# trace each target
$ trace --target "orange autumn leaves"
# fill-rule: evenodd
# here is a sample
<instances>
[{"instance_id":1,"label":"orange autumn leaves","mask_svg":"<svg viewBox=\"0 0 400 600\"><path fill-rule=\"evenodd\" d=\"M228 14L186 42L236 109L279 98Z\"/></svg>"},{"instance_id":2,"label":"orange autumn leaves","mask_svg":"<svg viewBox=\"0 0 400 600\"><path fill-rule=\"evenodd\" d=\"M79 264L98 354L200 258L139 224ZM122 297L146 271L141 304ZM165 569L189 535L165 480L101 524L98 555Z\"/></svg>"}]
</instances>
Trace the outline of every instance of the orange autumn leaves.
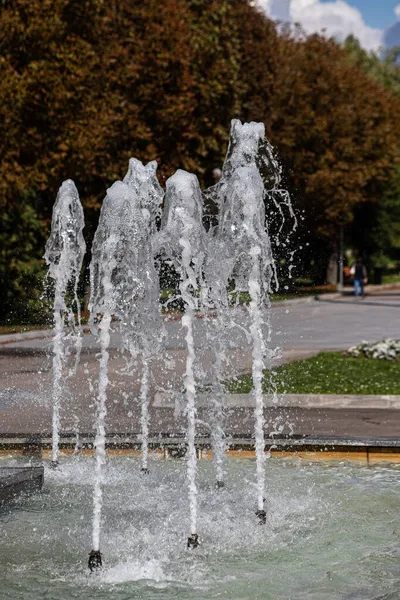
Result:
<instances>
[{"instance_id":1,"label":"orange autumn leaves","mask_svg":"<svg viewBox=\"0 0 400 600\"><path fill-rule=\"evenodd\" d=\"M130 155L145 160L158 159L161 181L179 167L195 172L205 186L212 183L212 170L222 165L231 118L261 120L285 167L286 183L315 230L328 239L335 234L337 223L351 220L355 206L366 200L377 199L394 175L399 158L398 143L400 129L399 100L347 59L346 51L333 42L317 36L307 37L282 33L247 0L87 0L6 0L0 4L0 207L12 222L12 214L21 215L21 205L27 202L46 232L58 186L69 176L77 183L88 218L87 236L92 234L107 186L124 175ZM40 244L29 252L36 261L41 255ZM0 280L7 268L5 259L0 261ZM20 269L27 268L25 258Z\"/></svg>"}]
</instances>

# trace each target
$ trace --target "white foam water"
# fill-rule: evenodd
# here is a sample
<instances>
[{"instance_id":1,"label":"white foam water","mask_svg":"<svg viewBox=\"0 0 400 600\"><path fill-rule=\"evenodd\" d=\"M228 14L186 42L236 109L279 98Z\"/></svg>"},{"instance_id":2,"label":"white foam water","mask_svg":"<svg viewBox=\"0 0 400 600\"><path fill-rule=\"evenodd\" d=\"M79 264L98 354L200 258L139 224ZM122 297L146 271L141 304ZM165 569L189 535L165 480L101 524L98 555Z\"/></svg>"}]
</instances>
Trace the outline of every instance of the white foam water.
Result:
<instances>
[{"instance_id":1,"label":"white foam water","mask_svg":"<svg viewBox=\"0 0 400 600\"><path fill-rule=\"evenodd\" d=\"M76 356L74 372L79 361L82 342L81 317L80 306L77 292L78 282L86 247L82 231L84 227L84 217L83 210L75 184L72 180L65 180L59 190L53 209L50 237L47 242L44 257L48 266L48 277L54 281L54 292L53 315L54 325L53 348L53 405L52 428L52 460L55 465L58 459L61 399L65 393L63 380L67 338L73 342ZM68 296L72 294L72 302ZM75 320L74 309L77 316Z\"/></svg>"},{"instance_id":2,"label":"white foam water","mask_svg":"<svg viewBox=\"0 0 400 600\"><path fill-rule=\"evenodd\" d=\"M140 391L141 415L140 421L142 448L142 470L147 472L148 466L148 452L150 385L151 369L152 360L160 355L165 334L159 300L160 294L158 273L155 268L154 259L153 241L161 215L161 204L163 200L164 194L156 176L157 162L153 160L146 165L132 157L129 162L129 169L123 181L134 191L134 201L140 208L142 214L141 229L136 237L135 242L140 249L136 262L130 267L135 269L139 284L135 294L125 308L121 317L121 329L124 349L128 350L131 362L141 353L142 359L142 369Z\"/></svg>"},{"instance_id":3,"label":"white foam water","mask_svg":"<svg viewBox=\"0 0 400 600\"><path fill-rule=\"evenodd\" d=\"M100 533L103 498L102 489L105 460L105 439L106 431L105 422L107 411L107 388L109 383L108 372L110 330L112 315L121 316L138 286L137 275L131 267L136 254L134 243L140 223L133 219L141 214L134 202L134 193L125 183L117 182L108 190L102 208L92 248L92 259L90 267L91 283L91 295L89 305L91 315L90 320L92 331L99 337L101 354L100 359L96 417L95 460L95 478L93 494L93 525L92 542L94 551L100 551Z\"/></svg>"},{"instance_id":4,"label":"white foam water","mask_svg":"<svg viewBox=\"0 0 400 600\"><path fill-rule=\"evenodd\" d=\"M182 540L189 525L186 495L181 492L186 480L186 461L150 458L150 476L143 479L139 472L141 458L129 456L110 456L104 471L104 488L108 498L104 506L102 542L104 565L102 572L90 575L80 553L88 538L85 524L91 515L90 497L93 478L92 460L87 457L61 457L59 470L45 470L45 491L19 500L13 510L3 507L0 511L1 530L0 563L3 567L2 593L5 598L99 598L121 600L129 598L154 599L210 600L219 597L241 600L252 598L311 598L315 600L345 599L368 600L384 597L395 600L400 586L399 549L395 532L398 519L398 465L359 466L338 462L314 463L298 458L271 458L268 469L269 486L266 491L267 527L259 527L254 518L253 460L227 458L224 489L217 492L212 482L214 467L208 460L199 460L197 482L200 511L198 523L204 543L194 552L187 552ZM26 458L18 457L13 464L26 465Z\"/></svg>"},{"instance_id":5,"label":"white foam water","mask_svg":"<svg viewBox=\"0 0 400 600\"><path fill-rule=\"evenodd\" d=\"M263 512L265 491L265 460L263 386L263 371L270 363L273 351L267 347L270 340L269 294L278 284L265 208L275 206L283 220L286 211L293 217L290 199L280 188L281 173L261 123L244 123L233 119L227 153L219 182L202 194L197 176L180 170L167 180L165 195L157 179L157 163L153 161L145 165L133 157L123 182L116 182L107 191L93 243L90 270L90 325L100 344L99 381L96 402L96 460L93 496L93 550L99 551L104 479L110 331L118 321L122 341L120 349L126 359L128 369L137 369L141 360L140 400L141 414L142 470L148 470L149 459L150 403L153 361L162 353L164 335L159 300L160 294L159 275L156 268L161 259L174 269L179 279L179 299L184 310L181 322L186 346L186 360L183 381L186 405L187 477L189 504L189 527L191 536L197 535L198 519L198 497L196 443L196 389L201 370L196 360L196 340L194 336L194 319L198 311L216 311L214 332L207 333L207 341L215 358L209 397L210 401L209 422L216 480L223 483L225 475L224 455L227 443L224 427L226 417L224 379L229 372L228 356L229 332L236 327L243 327L235 321L235 312L230 310L230 300L245 295L248 299L249 326L245 333L252 346L252 369L255 429L257 510ZM45 248L51 276L56 281L54 356L54 447L58 446L59 415L57 411L61 394L63 339L62 331L67 269L61 267L60 240L80 231L76 221L72 233L69 223L59 218L60 228L54 228L53 244ZM203 198L208 204L215 203L214 219L207 233L203 223ZM79 272L76 261L84 249L79 238L75 245L73 282L75 297ZM77 198L70 183L65 183L60 197ZM268 335L264 340L263 331L267 325ZM271 393L276 394L270 377ZM52 275L63 273L63 279Z\"/></svg>"},{"instance_id":6,"label":"white foam water","mask_svg":"<svg viewBox=\"0 0 400 600\"><path fill-rule=\"evenodd\" d=\"M273 152L265 137L264 125L260 123L249 123L242 125L238 120L233 120L227 154L222 171L222 176L217 184L205 192L205 196L218 205L219 210L218 223L211 235L210 248L206 262L206 281L220 316L227 313L226 289L231 281L237 294L248 293L250 297L248 308L250 316L250 326L249 331L252 342L252 368L255 426L257 497L258 510L263 510L264 499L265 473L264 410L262 387L263 374L267 350L263 336L264 318L263 313L269 304L268 296L272 289L272 281L277 279L265 215L265 200L267 191L276 186L278 176L273 160Z\"/></svg>"},{"instance_id":7,"label":"white foam water","mask_svg":"<svg viewBox=\"0 0 400 600\"><path fill-rule=\"evenodd\" d=\"M167 180L165 202L162 224L156 246L159 252L171 260L180 277L180 296L184 304L184 313L182 317L182 327L186 329L185 339L187 348L186 367L184 378L184 383L186 402L188 456L187 467L190 521L190 531L192 535L197 534L197 489L196 480L197 462L195 441L196 427L196 383L194 375L195 353L193 334L193 318L194 312L198 307L198 293L201 288L202 272L205 251L204 247L205 233L202 221L202 197L200 188L197 178L193 175L179 169L174 175Z\"/></svg>"}]
</instances>

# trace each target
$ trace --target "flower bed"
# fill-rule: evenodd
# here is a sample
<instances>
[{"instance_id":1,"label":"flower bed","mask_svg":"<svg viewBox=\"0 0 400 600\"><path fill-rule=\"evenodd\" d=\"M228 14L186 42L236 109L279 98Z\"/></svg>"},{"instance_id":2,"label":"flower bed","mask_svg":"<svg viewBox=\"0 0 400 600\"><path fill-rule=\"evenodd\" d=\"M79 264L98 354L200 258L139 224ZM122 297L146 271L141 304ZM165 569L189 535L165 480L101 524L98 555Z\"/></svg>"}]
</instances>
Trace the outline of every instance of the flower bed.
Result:
<instances>
[{"instance_id":1,"label":"flower bed","mask_svg":"<svg viewBox=\"0 0 400 600\"><path fill-rule=\"evenodd\" d=\"M360 344L349 348L343 355L345 357L355 357L353 358L363 357L372 359L395 360L400 356L400 340L396 340L388 338L378 342L368 342L364 341Z\"/></svg>"}]
</instances>

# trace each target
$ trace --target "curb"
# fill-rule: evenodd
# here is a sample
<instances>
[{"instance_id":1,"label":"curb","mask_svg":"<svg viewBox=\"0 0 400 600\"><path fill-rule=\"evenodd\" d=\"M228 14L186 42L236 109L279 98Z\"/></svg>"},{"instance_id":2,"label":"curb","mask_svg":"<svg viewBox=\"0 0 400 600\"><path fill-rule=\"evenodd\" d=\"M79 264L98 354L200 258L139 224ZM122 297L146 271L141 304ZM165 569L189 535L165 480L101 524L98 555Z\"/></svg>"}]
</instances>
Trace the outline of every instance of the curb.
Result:
<instances>
[{"instance_id":1,"label":"curb","mask_svg":"<svg viewBox=\"0 0 400 600\"><path fill-rule=\"evenodd\" d=\"M271 397L271 395L263 394L264 408L293 408L308 409L359 410L366 409L389 410L400 410L400 395L345 395L323 394L281 394L276 398ZM170 408L175 408L176 403L181 403L185 400L181 393L167 392L156 392L154 398L152 406L157 409ZM226 394L225 397L226 408L254 408L254 400L251 394ZM210 406L210 395L198 393L196 399L197 407L201 408Z\"/></svg>"},{"instance_id":2,"label":"curb","mask_svg":"<svg viewBox=\"0 0 400 600\"><path fill-rule=\"evenodd\" d=\"M400 439L391 437L372 438L329 436L324 437L304 436L294 437L271 438L265 438L265 447L267 452L270 450L294 452L299 451L311 451L354 452L367 451L385 454L396 453L400 450ZM40 457L42 451L51 449L52 442L50 434L32 437L25 434L0 435L0 452L13 450L21 452L25 455L30 456ZM185 456L187 444L184 434L178 435L162 433L154 433L149 436L149 449L169 451L171 456ZM107 450L141 450L141 433L121 434L113 432L108 434L106 444ZM228 443L228 450L253 450L255 445L253 436L245 433L230 436ZM95 434L81 434L79 440L79 450L94 451ZM66 450L76 450L76 439L74 435L61 435L59 447ZM211 450L211 438L207 435L198 435L195 442L197 450Z\"/></svg>"},{"instance_id":3,"label":"curb","mask_svg":"<svg viewBox=\"0 0 400 600\"><path fill-rule=\"evenodd\" d=\"M22 341L30 341L40 339L44 339L52 337L54 333L52 329L46 330L38 330L34 331L9 334L0 335L0 346L5 345L11 343L16 343Z\"/></svg>"}]
</instances>

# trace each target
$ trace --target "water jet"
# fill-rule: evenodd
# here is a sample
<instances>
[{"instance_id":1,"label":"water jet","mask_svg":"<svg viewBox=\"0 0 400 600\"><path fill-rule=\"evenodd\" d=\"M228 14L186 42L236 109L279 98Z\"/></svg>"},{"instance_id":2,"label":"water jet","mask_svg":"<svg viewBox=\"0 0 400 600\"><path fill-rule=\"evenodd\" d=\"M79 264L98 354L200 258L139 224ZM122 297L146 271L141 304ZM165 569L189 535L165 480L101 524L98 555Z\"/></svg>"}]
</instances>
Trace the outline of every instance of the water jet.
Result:
<instances>
[{"instance_id":1,"label":"water jet","mask_svg":"<svg viewBox=\"0 0 400 600\"><path fill-rule=\"evenodd\" d=\"M127 373L138 373L140 410L141 474L149 474L150 396L153 366L162 351L165 336L160 306L159 264L167 264L177 281L175 298L183 310L180 320L186 346L182 381L184 402L180 410L186 424L185 444L168 454L179 457L185 455L187 474L189 525L188 549L198 547L198 461L203 455L196 443L199 422L197 406L199 382L201 375L196 354L196 316L216 315L207 340L213 360L212 381L209 387L210 422L205 424L209 428L217 490L225 487L225 452L229 441L225 433L226 413L225 380L229 370L230 335L239 325L233 308L241 294L248 294L246 337L252 348L252 368L256 462L257 515L261 523L267 522L264 509L265 471L264 409L262 383L263 372L273 352L269 347L269 295L278 284L266 216L266 204L272 197L274 205L280 205L274 194L280 179L280 172L261 123L244 123L233 119L226 159L216 184L202 193L197 176L179 169L167 180L165 194L157 180L155 160L145 165L131 158L125 180L116 182L107 190L93 242L90 269L89 325L100 346L98 385L96 390L95 459L93 494L92 550L88 565L93 570L101 566L100 542L106 462L106 434L109 390L111 385L110 342L114 330L119 329L121 339L120 350L125 360ZM82 236L83 214L77 190L69 179L60 189L53 212L52 229L45 254L50 276L55 282L53 372L53 442L52 467L58 460L60 414L67 335L64 329L65 322L73 328L76 324L67 292L72 286L73 300L77 304L77 282L85 248ZM204 203L213 203L219 213L209 230L204 226ZM81 344L79 307L77 307L76 357L79 362ZM132 402L128 392L125 403Z\"/></svg>"}]
</instances>

